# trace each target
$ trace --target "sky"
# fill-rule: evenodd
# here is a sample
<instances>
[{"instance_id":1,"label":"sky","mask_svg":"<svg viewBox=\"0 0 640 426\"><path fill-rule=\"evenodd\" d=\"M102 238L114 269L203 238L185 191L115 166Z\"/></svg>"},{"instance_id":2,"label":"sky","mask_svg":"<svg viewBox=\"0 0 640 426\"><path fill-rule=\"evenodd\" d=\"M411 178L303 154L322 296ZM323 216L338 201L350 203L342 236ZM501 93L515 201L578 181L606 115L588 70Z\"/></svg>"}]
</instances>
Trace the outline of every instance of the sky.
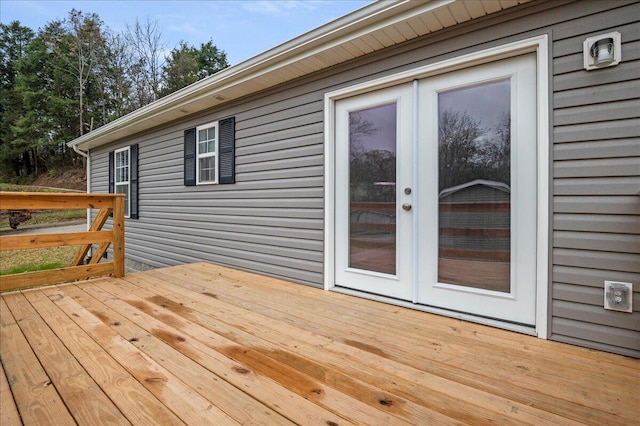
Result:
<instances>
[{"instance_id":1,"label":"sky","mask_svg":"<svg viewBox=\"0 0 640 426\"><path fill-rule=\"evenodd\" d=\"M50 22L68 17L69 11L75 8L86 14L95 12L111 31L119 32L134 24L137 18L142 24L148 19L158 23L167 52L183 41L195 47L210 40L219 48L226 52L228 63L234 65L371 3L371 0L218 0L212 1L190 0L177 1L161 0L133 0L129 1L111 0L79 0L67 1L45 0L32 1L26 0L0 0L0 23L7 24L16 20L35 31Z\"/></svg>"}]
</instances>

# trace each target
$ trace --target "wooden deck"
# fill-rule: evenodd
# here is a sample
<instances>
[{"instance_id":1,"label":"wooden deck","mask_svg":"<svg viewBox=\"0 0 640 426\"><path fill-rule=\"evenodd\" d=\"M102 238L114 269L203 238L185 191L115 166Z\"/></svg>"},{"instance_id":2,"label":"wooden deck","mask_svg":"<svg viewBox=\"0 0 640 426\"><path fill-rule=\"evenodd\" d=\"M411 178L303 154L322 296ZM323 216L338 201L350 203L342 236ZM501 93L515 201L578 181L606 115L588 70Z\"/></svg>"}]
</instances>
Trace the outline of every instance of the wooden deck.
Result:
<instances>
[{"instance_id":1,"label":"wooden deck","mask_svg":"<svg viewBox=\"0 0 640 426\"><path fill-rule=\"evenodd\" d=\"M0 425L101 424L200 425L251 424L279 425L409 424L430 425L459 424L561 424L632 425L640 419L640 360L607 354L335 293L202 263L132 274L120 279L108 278L2 295L0 302L1 324Z\"/></svg>"}]
</instances>

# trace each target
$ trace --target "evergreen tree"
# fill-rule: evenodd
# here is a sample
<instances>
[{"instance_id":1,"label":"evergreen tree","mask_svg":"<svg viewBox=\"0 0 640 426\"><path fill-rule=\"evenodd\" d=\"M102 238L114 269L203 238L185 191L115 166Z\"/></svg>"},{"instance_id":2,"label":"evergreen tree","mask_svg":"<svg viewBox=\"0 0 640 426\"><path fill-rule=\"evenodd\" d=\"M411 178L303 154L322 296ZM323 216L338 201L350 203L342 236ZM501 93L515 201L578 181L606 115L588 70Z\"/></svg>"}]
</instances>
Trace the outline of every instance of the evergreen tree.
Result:
<instances>
[{"instance_id":1,"label":"evergreen tree","mask_svg":"<svg viewBox=\"0 0 640 426\"><path fill-rule=\"evenodd\" d=\"M201 44L200 49L189 46L184 40L180 45L172 50L165 64L162 68L163 72L163 88L161 92L161 96L165 96L204 78L208 77L229 66L226 57L226 53L215 46L211 41Z\"/></svg>"},{"instance_id":2,"label":"evergreen tree","mask_svg":"<svg viewBox=\"0 0 640 426\"><path fill-rule=\"evenodd\" d=\"M8 25L0 24L0 171L5 174L18 176L21 174L22 164L21 158L26 154L24 150L12 144L13 139L12 128L24 111L22 98L16 89L16 83L18 72L18 64L25 54L26 48L30 41L35 37L32 30L23 26L17 21L13 21Z\"/></svg>"}]
</instances>

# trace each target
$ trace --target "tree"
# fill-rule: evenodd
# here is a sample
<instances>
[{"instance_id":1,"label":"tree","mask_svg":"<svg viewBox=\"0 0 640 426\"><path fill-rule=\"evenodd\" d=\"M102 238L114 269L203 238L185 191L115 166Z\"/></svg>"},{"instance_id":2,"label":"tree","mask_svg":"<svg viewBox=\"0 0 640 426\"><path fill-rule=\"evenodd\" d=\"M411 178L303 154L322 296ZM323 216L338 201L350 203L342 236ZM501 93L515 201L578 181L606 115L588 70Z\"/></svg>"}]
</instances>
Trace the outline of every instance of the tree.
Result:
<instances>
[{"instance_id":1,"label":"tree","mask_svg":"<svg viewBox=\"0 0 640 426\"><path fill-rule=\"evenodd\" d=\"M183 41L171 51L168 59L163 67L163 82L164 86L161 92L161 96L165 96L204 78L208 77L229 66L227 62L225 51L220 50L210 41L201 45L199 50Z\"/></svg>"},{"instance_id":2,"label":"tree","mask_svg":"<svg viewBox=\"0 0 640 426\"><path fill-rule=\"evenodd\" d=\"M163 76L164 86L161 92L161 96L165 96L191 84L199 80L198 74L199 70L198 57L195 49L187 45L186 42L182 42L179 46L171 51L167 60L163 68Z\"/></svg>"},{"instance_id":3,"label":"tree","mask_svg":"<svg viewBox=\"0 0 640 426\"><path fill-rule=\"evenodd\" d=\"M71 130L77 128L77 106L74 98L67 95L67 91L75 89L73 82L67 78L66 83L61 83L61 77L67 77L66 73L60 72L64 65L55 61L55 55L50 48L46 37L41 32L27 47L25 56L21 60L19 64L19 71L16 81L16 91L21 97L23 109L21 114L12 127L12 137L11 144L17 149L25 152L22 158L22 167L26 174L38 173L45 170L47 160L56 150L55 145L64 143L65 139L76 133ZM50 31L57 31L58 27L51 27Z\"/></svg>"},{"instance_id":4,"label":"tree","mask_svg":"<svg viewBox=\"0 0 640 426\"><path fill-rule=\"evenodd\" d=\"M95 14L86 15L74 9L66 20L56 20L46 25L28 45L18 65L15 89L21 98L23 110L11 128L11 144L17 149L25 150L29 154L22 157L22 166L26 174L42 172L51 167L73 163L76 157L66 146L67 142L106 122L106 110L108 103L102 86L106 54L103 24Z\"/></svg>"},{"instance_id":5,"label":"tree","mask_svg":"<svg viewBox=\"0 0 640 426\"><path fill-rule=\"evenodd\" d=\"M105 42L102 32L102 22L96 14L85 15L76 9L72 9L68 18L64 23L66 27L63 36L66 40L61 40L53 46L54 51L58 49L68 50L68 52L60 51L59 58L67 64L67 71L76 81L77 86L78 102L79 135L83 135L86 130L91 130L93 126L92 121L85 122L85 111L96 110L88 104L96 99L90 99L86 96L91 78L99 74L99 64L105 60Z\"/></svg>"},{"instance_id":6,"label":"tree","mask_svg":"<svg viewBox=\"0 0 640 426\"><path fill-rule=\"evenodd\" d=\"M230 66L227 61L226 52L217 48L210 39L208 42L200 45L200 49L195 51L198 65L198 79L202 79L212 75Z\"/></svg>"},{"instance_id":7,"label":"tree","mask_svg":"<svg viewBox=\"0 0 640 426\"><path fill-rule=\"evenodd\" d=\"M26 153L11 143L13 139L12 129L19 117L23 114L24 110L21 96L15 89L18 72L18 64L24 56L28 44L35 37L32 30L23 26L17 21L13 21L8 25L0 24L0 164L2 173L20 175L21 169L21 157Z\"/></svg>"},{"instance_id":8,"label":"tree","mask_svg":"<svg viewBox=\"0 0 640 426\"><path fill-rule=\"evenodd\" d=\"M487 144L484 149L483 157L487 170L487 179L502 182L510 185L511 143L511 118L509 113L505 112L499 122L493 130L494 137L491 143Z\"/></svg>"},{"instance_id":9,"label":"tree","mask_svg":"<svg viewBox=\"0 0 640 426\"><path fill-rule=\"evenodd\" d=\"M102 119L103 123L107 123L124 115L134 110L137 104L131 99L132 95L135 91L133 82L130 73L132 66L132 60L127 49L129 49L124 34L114 33L108 30L104 32L105 42L105 59L101 66L100 79L96 81L100 87L102 107Z\"/></svg>"},{"instance_id":10,"label":"tree","mask_svg":"<svg viewBox=\"0 0 640 426\"><path fill-rule=\"evenodd\" d=\"M439 190L454 186L474 180L476 166L480 158L481 150L477 140L484 132L480 123L472 118L469 114L451 110L443 111L439 121Z\"/></svg>"},{"instance_id":11,"label":"tree","mask_svg":"<svg viewBox=\"0 0 640 426\"><path fill-rule=\"evenodd\" d=\"M510 148L511 142L510 125L510 116L508 112L504 113L499 123L492 129L483 127L481 122L476 120L465 112L446 110L441 116L439 122L439 190L441 190L479 179L498 181L510 185Z\"/></svg>"},{"instance_id":12,"label":"tree","mask_svg":"<svg viewBox=\"0 0 640 426\"><path fill-rule=\"evenodd\" d=\"M157 21L151 21L148 16L146 20L143 24L137 18L135 23L132 27L128 26L124 36L132 59L131 65L128 71L129 75L132 79L135 90L133 91L134 103L135 107L139 108L159 98L162 86L161 81L162 67L164 63L163 52L165 45L161 40L162 34L158 26Z\"/></svg>"},{"instance_id":13,"label":"tree","mask_svg":"<svg viewBox=\"0 0 640 426\"><path fill-rule=\"evenodd\" d=\"M18 176L41 173L48 169L74 163L78 156L66 147L66 143L90 131L180 88L211 75L228 66L225 52L219 49L210 41L195 48L182 43L172 51L165 66L164 48L158 24L149 20L136 23L121 34L111 32L96 14L87 14L73 8L66 19L54 19L36 33L17 22L0 25L0 172L4 175Z\"/></svg>"}]
</instances>

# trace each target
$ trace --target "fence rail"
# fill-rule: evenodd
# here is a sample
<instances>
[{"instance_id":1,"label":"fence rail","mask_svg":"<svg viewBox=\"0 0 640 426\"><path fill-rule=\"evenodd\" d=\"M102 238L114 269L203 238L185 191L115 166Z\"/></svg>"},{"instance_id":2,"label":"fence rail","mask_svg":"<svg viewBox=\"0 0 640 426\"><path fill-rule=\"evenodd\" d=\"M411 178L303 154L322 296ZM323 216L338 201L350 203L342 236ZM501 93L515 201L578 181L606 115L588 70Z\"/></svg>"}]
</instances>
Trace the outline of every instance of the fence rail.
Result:
<instances>
[{"instance_id":1,"label":"fence rail","mask_svg":"<svg viewBox=\"0 0 640 426\"><path fill-rule=\"evenodd\" d=\"M112 275L116 277L124 277L124 194L35 193L22 192L0 192L0 210L60 210L90 208L100 210L89 230L84 232L49 234L36 234L12 236L0 236L0 251L33 249L76 245L80 246L70 266L51 270L5 275L0 276L0 291L12 290L39 285L84 279L94 276ZM111 261L99 263L108 247L112 245L113 257ZM86 255L93 244L100 244L88 264L84 264ZM102 231L102 227L111 215L113 228L109 231Z\"/></svg>"}]
</instances>

